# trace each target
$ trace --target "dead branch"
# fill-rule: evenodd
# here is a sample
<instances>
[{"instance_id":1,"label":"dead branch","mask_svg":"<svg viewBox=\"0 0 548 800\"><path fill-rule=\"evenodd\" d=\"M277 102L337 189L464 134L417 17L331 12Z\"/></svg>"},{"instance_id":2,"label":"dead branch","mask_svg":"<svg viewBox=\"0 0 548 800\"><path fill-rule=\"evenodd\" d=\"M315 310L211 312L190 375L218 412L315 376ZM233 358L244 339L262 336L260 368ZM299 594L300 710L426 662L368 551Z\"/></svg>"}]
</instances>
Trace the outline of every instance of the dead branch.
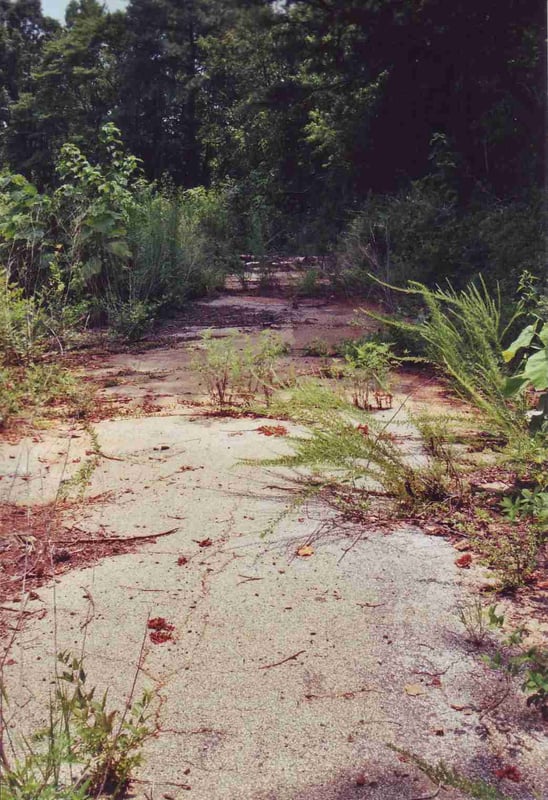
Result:
<instances>
[{"instance_id":1,"label":"dead branch","mask_svg":"<svg viewBox=\"0 0 548 800\"><path fill-rule=\"evenodd\" d=\"M295 659L300 655L306 651L302 650L292 655L287 657L281 661L266 665L260 667L258 668L262 670L272 668L283 664L291 660Z\"/></svg>"},{"instance_id":2,"label":"dead branch","mask_svg":"<svg viewBox=\"0 0 548 800\"><path fill-rule=\"evenodd\" d=\"M62 544L87 543L93 544L112 543L119 543L130 544L136 541L152 540L158 538L170 535L178 531L180 527L176 527L167 531L149 535L126 537L127 538L119 537L91 538L79 539L81 538L71 539L60 539L56 542Z\"/></svg>"}]
</instances>

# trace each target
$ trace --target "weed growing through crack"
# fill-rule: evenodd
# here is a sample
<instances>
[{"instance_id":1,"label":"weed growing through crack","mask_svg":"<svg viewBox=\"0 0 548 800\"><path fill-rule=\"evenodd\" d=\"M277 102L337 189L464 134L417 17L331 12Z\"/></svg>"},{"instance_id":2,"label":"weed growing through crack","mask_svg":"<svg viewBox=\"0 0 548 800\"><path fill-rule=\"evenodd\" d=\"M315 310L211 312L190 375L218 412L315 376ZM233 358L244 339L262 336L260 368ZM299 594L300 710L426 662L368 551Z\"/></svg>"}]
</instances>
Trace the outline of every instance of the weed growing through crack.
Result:
<instances>
[{"instance_id":1,"label":"weed growing through crack","mask_svg":"<svg viewBox=\"0 0 548 800\"><path fill-rule=\"evenodd\" d=\"M456 490L452 461L434 457L419 461L403 449L397 438L387 430L387 424L377 421L372 415L358 412L335 394L328 403L329 394L318 392L323 404L314 413L308 408L308 419L314 418L308 435L291 439L295 452L291 455L260 462L269 466L303 467L318 471L331 471L340 481L362 486L366 495L368 486L376 490L380 488L404 507L417 508L425 504L439 502L454 494Z\"/></svg>"},{"instance_id":2,"label":"weed growing through crack","mask_svg":"<svg viewBox=\"0 0 548 800\"><path fill-rule=\"evenodd\" d=\"M108 708L108 692L98 699L95 695L97 690L89 687L82 659L63 651L58 657L61 670L56 677L54 694L50 697L47 726L22 740L18 756L16 747L6 735L3 740L11 745L13 757L8 756L5 742L0 749L2 776L0 780L0 800L90 800L100 795L118 798L124 794L135 768L142 762L142 744L153 732L150 722L153 694L145 690L136 702L130 697L124 711ZM3 702L7 704L8 698L4 687Z\"/></svg>"},{"instance_id":3,"label":"weed growing through crack","mask_svg":"<svg viewBox=\"0 0 548 800\"><path fill-rule=\"evenodd\" d=\"M373 407L382 408L390 408L392 404L392 397L390 393L389 380L390 373L398 360L392 352L389 344L372 340L361 343L350 344L346 349L344 374L350 390L353 404L358 408L366 410Z\"/></svg>"},{"instance_id":4,"label":"weed growing through crack","mask_svg":"<svg viewBox=\"0 0 548 800\"><path fill-rule=\"evenodd\" d=\"M93 427L85 424L84 428L90 439L91 446L89 449L90 455L79 468L72 477L62 481L59 488L59 499L65 500L75 495L79 500L83 499L84 495L94 473L100 463L101 451L97 433Z\"/></svg>"},{"instance_id":5,"label":"weed growing through crack","mask_svg":"<svg viewBox=\"0 0 548 800\"><path fill-rule=\"evenodd\" d=\"M211 330L203 332L201 349L192 362L192 366L205 380L211 402L220 409L239 404L247 405L260 394L268 407L273 393L281 384L276 370L282 355L287 352L287 346L279 336L269 331L264 331L257 337L239 337L235 331L223 338L215 338Z\"/></svg>"},{"instance_id":6,"label":"weed growing through crack","mask_svg":"<svg viewBox=\"0 0 548 800\"><path fill-rule=\"evenodd\" d=\"M480 536L475 533L470 537L473 545L482 555L487 565L494 570L500 582L500 589L514 589L527 583L533 575L537 566L541 539L537 530L530 526L510 526L501 531L485 536Z\"/></svg>"},{"instance_id":7,"label":"weed growing through crack","mask_svg":"<svg viewBox=\"0 0 548 800\"><path fill-rule=\"evenodd\" d=\"M525 584L532 578L538 565L539 553L546 539L548 516L548 493L537 489L524 489L514 497L504 497L501 502L501 510L506 520L506 524L496 529L489 535L480 535L475 531L471 531L471 540L474 546L483 556L488 566L496 572L502 589L514 589Z\"/></svg>"},{"instance_id":8,"label":"weed growing through crack","mask_svg":"<svg viewBox=\"0 0 548 800\"><path fill-rule=\"evenodd\" d=\"M12 367L7 366L0 368L0 428L8 427L13 418L23 414L33 417L51 415L51 409L65 405L72 415L77 416L82 403L82 396L72 375L62 367L51 363L33 364Z\"/></svg>"},{"instance_id":9,"label":"weed growing through crack","mask_svg":"<svg viewBox=\"0 0 548 800\"><path fill-rule=\"evenodd\" d=\"M503 616L497 615L496 610L496 606L485 606L481 598L477 597L469 601L461 604L458 606L458 617L467 632L468 638L475 646L479 647L484 643L490 632L495 628L499 628L504 620Z\"/></svg>"},{"instance_id":10,"label":"weed growing through crack","mask_svg":"<svg viewBox=\"0 0 548 800\"><path fill-rule=\"evenodd\" d=\"M480 779L472 780L442 762L435 764L430 763L408 750L389 744L389 748L393 750L412 763L436 785L440 788L451 787L463 792L467 796L476 800L510 800L506 795L502 793L495 787Z\"/></svg>"},{"instance_id":11,"label":"weed growing through crack","mask_svg":"<svg viewBox=\"0 0 548 800\"><path fill-rule=\"evenodd\" d=\"M525 646L527 630L522 627L510 632L502 642L502 647L497 650L494 655L484 655L483 660L488 666L505 674L508 679L521 678L521 688L527 698L527 705L535 708L539 711L543 718L548 720L548 649L535 646ZM505 619L503 615L499 616L495 615L493 627L503 628Z\"/></svg>"}]
</instances>

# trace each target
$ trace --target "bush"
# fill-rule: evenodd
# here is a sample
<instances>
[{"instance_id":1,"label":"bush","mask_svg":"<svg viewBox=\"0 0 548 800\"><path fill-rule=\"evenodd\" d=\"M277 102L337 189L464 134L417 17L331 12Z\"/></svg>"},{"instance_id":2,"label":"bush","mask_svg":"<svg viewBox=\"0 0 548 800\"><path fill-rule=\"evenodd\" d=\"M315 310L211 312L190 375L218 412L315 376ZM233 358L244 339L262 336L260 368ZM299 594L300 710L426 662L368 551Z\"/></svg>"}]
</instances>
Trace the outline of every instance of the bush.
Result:
<instances>
[{"instance_id":1,"label":"bush","mask_svg":"<svg viewBox=\"0 0 548 800\"><path fill-rule=\"evenodd\" d=\"M257 339L249 336L244 337L240 348L237 343L238 335L234 332L223 338L214 338L211 331L207 331L202 334L202 355L195 358L192 365L205 379L212 404L222 408L237 403L249 403L257 393L262 394L267 406L274 390L280 383L275 370L280 358L288 349L279 336L268 331L263 331Z\"/></svg>"},{"instance_id":2,"label":"bush","mask_svg":"<svg viewBox=\"0 0 548 800\"><path fill-rule=\"evenodd\" d=\"M352 399L355 406L365 410L375 407L379 408L391 406L391 397L388 386L389 372L398 359L392 354L390 344L371 341L347 345L345 355L345 376L351 387ZM375 403L371 402L374 396Z\"/></svg>"},{"instance_id":3,"label":"bush","mask_svg":"<svg viewBox=\"0 0 548 800\"><path fill-rule=\"evenodd\" d=\"M321 275L318 269L308 269L298 280L295 287L295 293L296 297L316 297L322 294L322 287L320 281Z\"/></svg>"},{"instance_id":4,"label":"bush","mask_svg":"<svg viewBox=\"0 0 548 800\"><path fill-rule=\"evenodd\" d=\"M24 364L40 355L46 342L46 316L37 299L25 297L23 289L11 283L7 272L0 270L0 363L9 364Z\"/></svg>"},{"instance_id":5,"label":"bush","mask_svg":"<svg viewBox=\"0 0 548 800\"><path fill-rule=\"evenodd\" d=\"M458 215L455 195L445 187L428 179L413 183L408 190L397 195L385 197L372 196L363 209L354 216L339 245L339 259L340 271L338 281L349 290L363 292L371 289L370 273L387 283L398 284L413 280L429 283L440 280L445 276L461 275L469 266L464 258L465 232Z\"/></svg>"},{"instance_id":6,"label":"bush","mask_svg":"<svg viewBox=\"0 0 548 800\"><path fill-rule=\"evenodd\" d=\"M9 418L18 413L21 407L24 390L16 375L12 370L0 368L0 430L7 426Z\"/></svg>"},{"instance_id":7,"label":"bush","mask_svg":"<svg viewBox=\"0 0 548 800\"><path fill-rule=\"evenodd\" d=\"M154 322L157 305L149 301L130 299L126 301L112 299L105 304L109 325L116 334L129 341L137 341L143 338L151 329Z\"/></svg>"},{"instance_id":8,"label":"bush","mask_svg":"<svg viewBox=\"0 0 548 800\"><path fill-rule=\"evenodd\" d=\"M480 274L488 276L490 285L501 284L504 296L514 292L523 269L542 277L544 270L545 248L544 244L545 218L541 198L534 195L527 200L501 202L495 198L473 198L465 208L459 202L449 183L433 175L411 184L409 188L392 196L371 196L363 208L355 214L340 239L338 251L339 270L335 280L349 291L367 293L372 289L370 273L386 283L400 285L411 280L432 286L448 278L458 287ZM386 291L385 296L394 311L395 297Z\"/></svg>"},{"instance_id":9,"label":"bush","mask_svg":"<svg viewBox=\"0 0 548 800\"><path fill-rule=\"evenodd\" d=\"M527 583L531 578L537 566L539 549L543 538L533 526L519 526L515 525L507 528L491 536L472 536L473 544L482 554L487 565L494 570L503 589L514 589Z\"/></svg>"},{"instance_id":10,"label":"bush","mask_svg":"<svg viewBox=\"0 0 548 800\"><path fill-rule=\"evenodd\" d=\"M10 417L25 411L44 411L46 407L53 406L60 403L68 405L72 413L79 412L85 404L83 396L70 373L58 364L32 364L22 367L0 369L0 429L8 426Z\"/></svg>"}]
</instances>

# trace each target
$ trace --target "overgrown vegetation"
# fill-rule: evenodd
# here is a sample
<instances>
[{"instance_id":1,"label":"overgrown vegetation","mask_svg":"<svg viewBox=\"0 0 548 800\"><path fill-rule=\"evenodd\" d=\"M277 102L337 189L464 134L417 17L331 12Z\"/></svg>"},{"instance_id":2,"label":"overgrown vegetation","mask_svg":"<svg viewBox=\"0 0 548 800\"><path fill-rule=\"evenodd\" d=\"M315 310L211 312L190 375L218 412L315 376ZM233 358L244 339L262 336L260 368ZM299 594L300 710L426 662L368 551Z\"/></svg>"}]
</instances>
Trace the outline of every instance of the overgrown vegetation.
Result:
<instances>
[{"instance_id":1,"label":"overgrown vegetation","mask_svg":"<svg viewBox=\"0 0 548 800\"><path fill-rule=\"evenodd\" d=\"M45 414L61 406L85 422L91 401L64 368L62 358L88 327L105 326L112 337L136 342L148 335L157 321L221 287L230 272L245 280L240 252L257 262L260 290L278 289L269 254L279 251L328 254L325 266L304 268L290 290L295 308L303 299L340 291L353 298L373 293L386 310L376 316L391 334L347 344L336 353L321 339L309 344L307 354L320 357L321 383L280 374L285 346L278 335L203 337L193 362L217 411L288 417L310 428L292 441L295 453L267 463L304 468L343 514L359 521L379 495L390 512L460 534L469 550L456 564L465 569L477 555L496 575L496 589L514 592L536 581L548 529L548 321L539 280L545 273L544 121L545 21L541 4L513 3L493 14L493 0L476 0L464 24L459 4L345 0L233 0L129 0L126 12L111 13L98 0L72 0L63 25L44 16L38 2L6 0L0 4L0 156L0 429L24 414ZM2 747L1 800L86 800L105 791L119 796L127 786L149 728L149 694L117 715L87 687L82 663L64 653L46 730L23 744L23 756L8 759ZM391 374L403 354L429 363L473 409L467 421L428 413L374 414L392 409ZM523 645L516 631L491 664L521 681L530 705L547 714L548 672L546 652ZM486 800L503 800L497 788L407 754L434 782ZM501 618L479 602L462 612L461 620L477 645ZM92 451L58 495L82 494L102 454L92 436ZM501 499L480 488L485 465L512 473ZM480 442L485 458L471 452Z\"/></svg>"},{"instance_id":2,"label":"overgrown vegetation","mask_svg":"<svg viewBox=\"0 0 548 800\"><path fill-rule=\"evenodd\" d=\"M376 342L372 340L349 345L345 352L345 374L351 386L353 404L358 408L362 409L390 407L392 403L392 397L390 393L389 375L397 361L388 343Z\"/></svg>"},{"instance_id":3,"label":"overgrown vegetation","mask_svg":"<svg viewBox=\"0 0 548 800\"><path fill-rule=\"evenodd\" d=\"M42 194L22 176L7 176L3 179L0 206L4 222L0 234L0 251L6 267L2 291L7 300L0 327L1 344L9 357L27 358L31 341L35 349L49 335L61 348L67 331L84 317L105 318L115 331L131 339L142 337L160 310L179 307L189 298L214 289L237 260L230 238L225 200L220 192L195 189L186 192L145 182L137 159L124 151L118 129L109 122L100 131L101 160L93 164L74 143L63 146L56 167L61 184L53 191Z\"/></svg>"},{"instance_id":4,"label":"overgrown vegetation","mask_svg":"<svg viewBox=\"0 0 548 800\"><path fill-rule=\"evenodd\" d=\"M300 393L284 399L286 414L313 423L309 435L292 439L295 454L261 463L266 464L308 468L320 473L326 469L342 483L362 487L364 494L381 491L398 502L403 510L418 509L426 505L453 497L458 490L454 460L446 452L424 459L405 449L399 436L372 415L361 413L341 397L325 391L308 389L301 386ZM308 414L298 413L303 398Z\"/></svg>"},{"instance_id":5,"label":"overgrown vegetation","mask_svg":"<svg viewBox=\"0 0 548 800\"><path fill-rule=\"evenodd\" d=\"M501 672L509 679L519 678L521 682L521 688L527 698L526 703L539 711L545 719L548 719L548 650L537 646L526 645L527 630L523 626L510 632L504 639L493 655L485 655L484 660L490 667ZM505 622L504 616L493 613L490 618L491 628L502 629Z\"/></svg>"},{"instance_id":6,"label":"overgrown vegetation","mask_svg":"<svg viewBox=\"0 0 548 800\"><path fill-rule=\"evenodd\" d=\"M543 247L545 223L541 194L536 195L528 202L522 199L503 202L484 196L476 197L464 211L455 188L455 164L451 169L453 177L434 163L434 173L413 183L400 193L370 197L362 210L355 214L339 241L336 283L350 293L370 293L375 290L375 280L401 287L411 281L432 287L448 280L460 290L472 278L482 275L488 280L490 290L496 291L496 283L501 284L503 297L515 292L521 274L526 270L540 277L543 273L545 256ZM401 301L391 293L383 293L384 300L393 312ZM431 154L435 162L442 158L439 137L432 142ZM444 158L454 159L454 154L446 152Z\"/></svg>"},{"instance_id":7,"label":"overgrown vegetation","mask_svg":"<svg viewBox=\"0 0 548 800\"><path fill-rule=\"evenodd\" d=\"M281 357L287 351L287 347L279 336L269 331L263 331L258 337L246 336L238 336L237 331L221 338L215 338L210 330L202 334L202 342L200 350L193 361L193 368L204 378L211 402L220 409L235 405L248 405L260 394L268 407L274 390L282 384L276 369Z\"/></svg>"},{"instance_id":8,"label":"overgrown vegetation","mask_svg":"<svg viewBox=\"0 0 548 800\"><path fill-rule=\"evenodd\" d=\"M49 706L47 724L43 729L17 743L12 742L10 732L2 726L0 740L0 760L1 764L0 793L1 800L90 800L99 796L118 798L124 795L136 767L141 763L143 742L152 734L151 713L152 694L146 690L136 702L131 695L123 711L108 708L108 690L100 698L96 698L96 689L88 686L87 677L82 660L65 651L58 656L59 668ZM9 702L5 687L0 686L3 706Z\"/></svg>"},{"instance_id":9,"label":"overgrown vegetation","mask_svg":"<svg viewBox=\"0 0 548 800\"><path fill-rule=\"evenodd\" d=\"M335 390L305 384L272 400L272 409L310 425L310 434L293 440L294 454L271 462L328 474L323 480L349 486L366 496L382 492L403 513L441 521L442 528L458 530L467 536L471 545L497 576L499 588L514 590L534 580L547 535L548 429L543 412L548 381L546 365L545 325L539 315L540 298L533 292L536 302L530 305L532 281L528 275L523 280L524 291L513 306L503 310L500 297L493 297L483 282L459 289L431 289L415 282L406 292L424 304L422 318L415 322L371 314L399 330L410 331L424 342L422 361L426 359L450 380L455 391L468 403L472 413L459 420L456 415L441 417L428 412L406 414L399 422L381 421L373 414L362 411L380 405L369 400L374 387L385 387L389 369L397 361L386 343L372 340L344 346L351 381L345 398L344 379ZM484 495L489 507L478 507L478 495L474 485L482 468L512 470L514 475L498 508ZM504 347L516 327L533 318L511 345ZM484 457L472 456L481 440ZM334 376L327 368L323 374Z\"/></svg>"},{"instance_id":10,"label":"overgrown vegetation","mask_svg":"<svg viewBox=\"0 0 548 800\"><path fill-rule=\"evenodd\" d=\"M497 434L507 437L518 436L524 427L526 405L521 396L516 396L513 403L508 403L503 355L503 344L516 321L525 311L520 301L505 315L502 309L500 291L492 295L481 278L478 283L471 283L462 290L434 288L412 281L409 288L397 290L408 296L418 299L424 308L419 322L409 322L394 318L369 314L389 325L417 336L424 342L424 357L448 375L458 393L477 407L485 420Z\"/></svg>"}]
</instances>

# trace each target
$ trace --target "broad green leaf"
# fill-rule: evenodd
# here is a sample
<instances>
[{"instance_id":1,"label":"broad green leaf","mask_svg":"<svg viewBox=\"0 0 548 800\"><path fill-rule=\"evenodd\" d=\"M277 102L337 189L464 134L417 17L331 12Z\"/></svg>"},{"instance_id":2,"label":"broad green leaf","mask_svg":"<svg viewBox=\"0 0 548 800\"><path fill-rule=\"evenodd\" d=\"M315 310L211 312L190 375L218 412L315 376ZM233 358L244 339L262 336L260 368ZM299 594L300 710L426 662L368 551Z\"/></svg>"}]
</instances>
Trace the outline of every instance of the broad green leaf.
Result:
<instances>
[{"instance_id":1,"label":"broad green leaf","mask_svg":"<svg viewBox=\"0 0 548 800\"><path fill-rule=\"evenodd\" d=\"M94 256L84 263L82 269L82 275L84 280L88 281L93 277L100 274L102 269L102 262L100 258L96 256Z\"/></svg>"},{"instance_id":2,"label":"broad green leaf","mask_svg":"<svg viewBox=\"0 0 548 800\"><path fill-rule=\"evenodd\" d=\"M525 327L518 336L502 354L504 361L508 362L512 360L521 348L529 347L536 333L536 323Z\"/></svg>"},{"instance_id":3,"label":"broad green leaf","mask_svg":"<svg viewBox=\"0 0 548 800\"><path fill-rule=\"evenodd\" d=\"M523 374L508 377L505 382L502 388L503 396L508 398L516 396L525 386L528 382L528 379Z\"/></svg>"},{"instance_id":4,"label":"broad green leaf","mask_svg":"<svg viewBox=\"0 0 548 800\"><path fill-rule=\"evenodd\" d=\"M96 231L105 234L110 233L117 222L117 219L115 215L108 212L104 212L88 217L86 223Z\"/></svg>"},{"instance_id":5,"label":"broad green leaf","mask_svg":"<svg viewBox=\"0 0 548 800\"><path fill-rule=\"evenodd\" d=\"M539 332L538 335L543 344L547 347L548 347L548 323L544 323L543 326Z\"/></svg>"},{"instance_id":6,"label":"broad green leaf","mask_svg":"<svg viewBox=\"0 0 548 800\"><path fill-rule=\"evenodd\" d=\"M548 348L545 348L535 353L527 359L524 370L524 375L536 390L544 390L548 389Z\"/></svg>"},{"instance_id":7,"label":"broad green leaf","mask_svg":"<svg viewBox=\"0 0 548 800\"><path fill-rule=\"evenodd\" d=\"M128 247L127 243L121 240L114 240L107 243L106 249L113 255L120 258L125 259L129 259L131 256L131 252Z\"/></svg>"}]
</instances>

